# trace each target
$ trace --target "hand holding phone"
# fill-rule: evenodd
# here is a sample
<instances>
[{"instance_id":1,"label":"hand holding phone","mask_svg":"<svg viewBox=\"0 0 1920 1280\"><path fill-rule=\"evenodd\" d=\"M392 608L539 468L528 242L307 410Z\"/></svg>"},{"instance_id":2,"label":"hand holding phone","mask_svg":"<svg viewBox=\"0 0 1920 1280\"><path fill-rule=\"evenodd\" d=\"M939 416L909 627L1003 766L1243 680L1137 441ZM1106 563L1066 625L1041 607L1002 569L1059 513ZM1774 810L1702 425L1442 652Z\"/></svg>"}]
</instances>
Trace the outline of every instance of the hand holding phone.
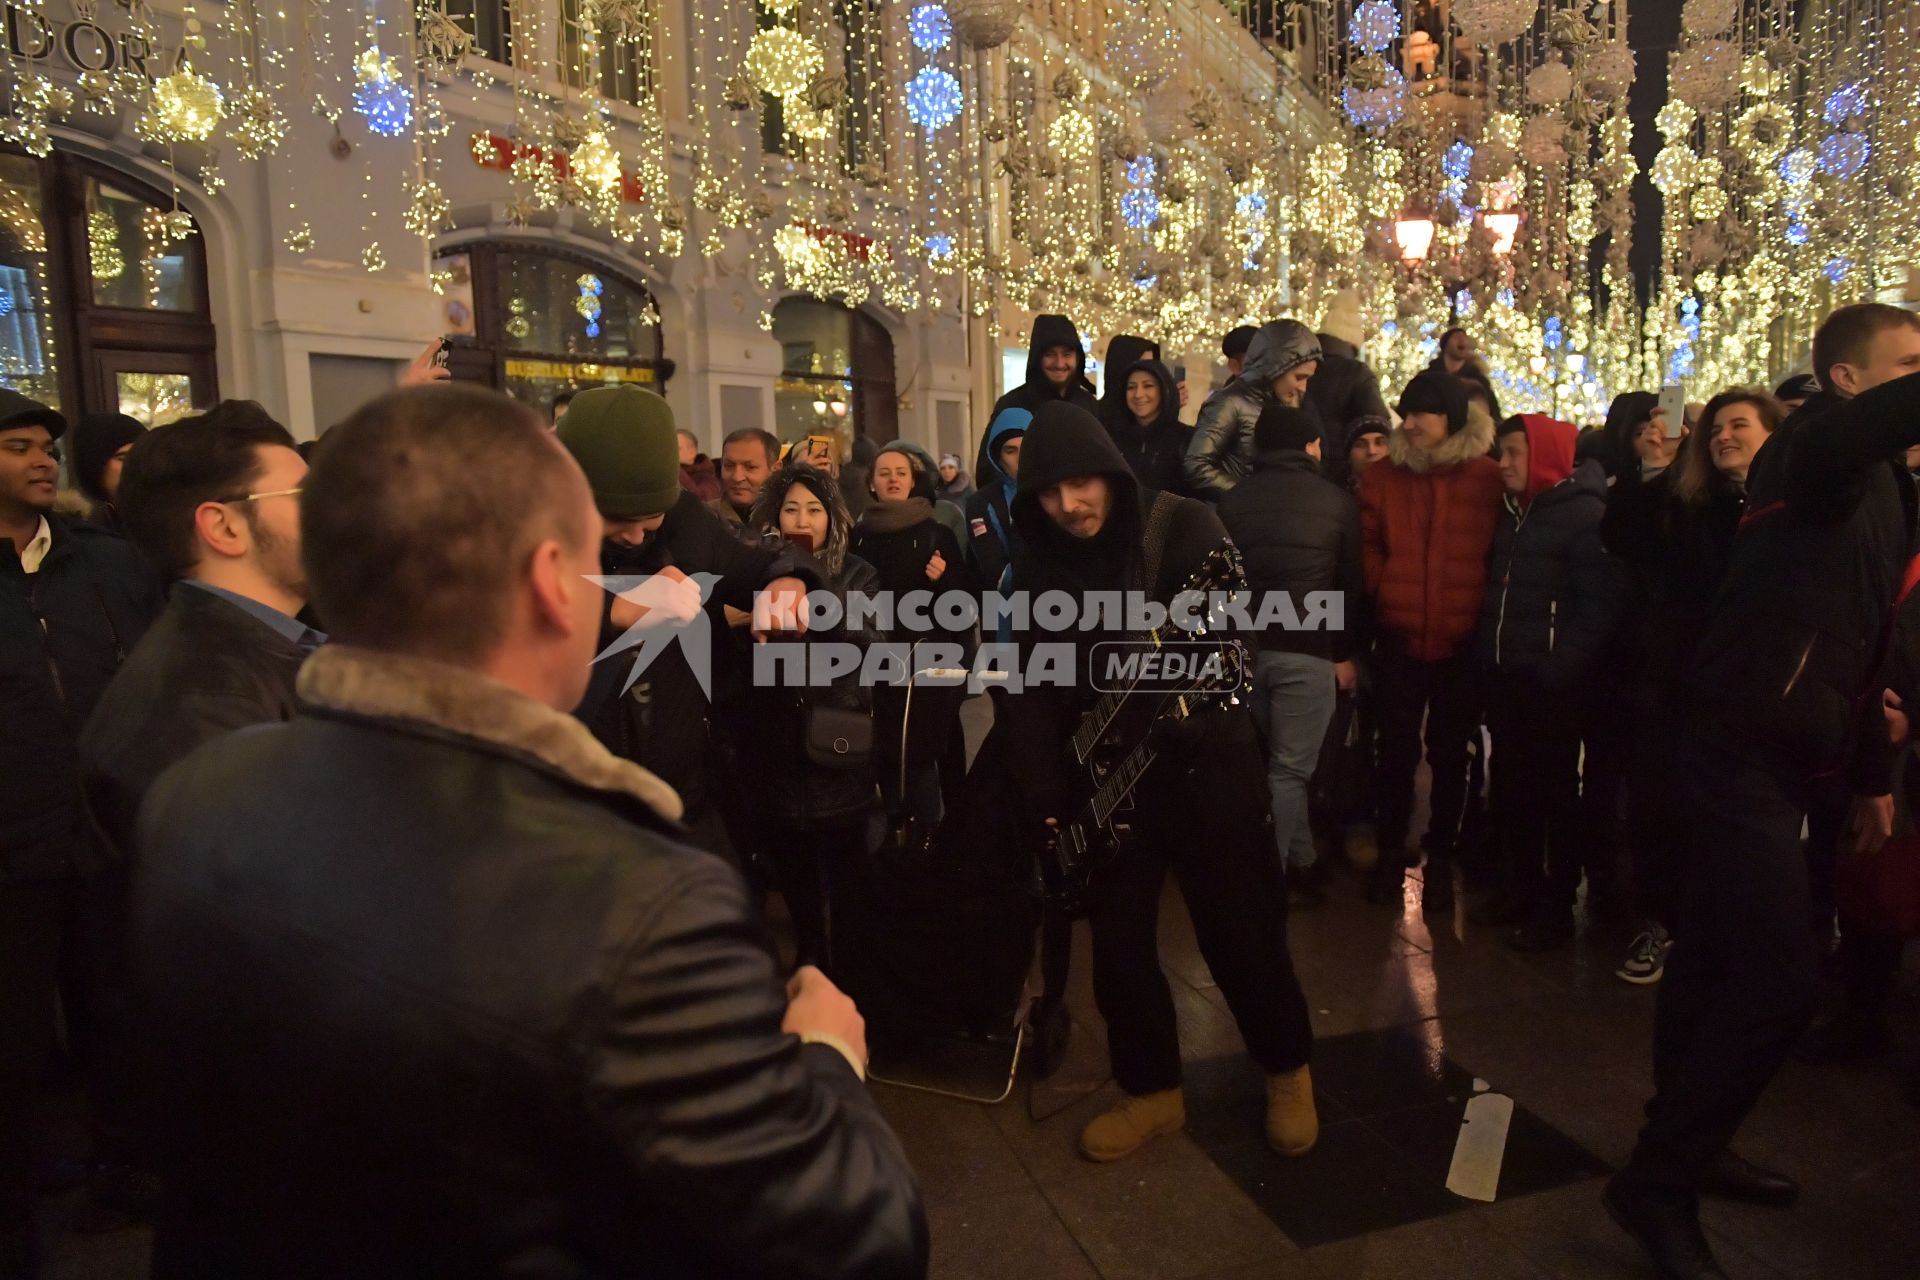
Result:
<instances>
[{"instance_id":1,"label":"hand holding phone","mask_svg":"<svg viewBox=\"0 0 1920 1280\"><path fill-rule=\"evenodd\" d=\"M1678 384L1670 384L1662 387L1659 394L1658 407L1665 417L1664 434L1667 439L1678 439L1684 434L1686 403L1684 387Z\"/></svg>"}]
</instances>

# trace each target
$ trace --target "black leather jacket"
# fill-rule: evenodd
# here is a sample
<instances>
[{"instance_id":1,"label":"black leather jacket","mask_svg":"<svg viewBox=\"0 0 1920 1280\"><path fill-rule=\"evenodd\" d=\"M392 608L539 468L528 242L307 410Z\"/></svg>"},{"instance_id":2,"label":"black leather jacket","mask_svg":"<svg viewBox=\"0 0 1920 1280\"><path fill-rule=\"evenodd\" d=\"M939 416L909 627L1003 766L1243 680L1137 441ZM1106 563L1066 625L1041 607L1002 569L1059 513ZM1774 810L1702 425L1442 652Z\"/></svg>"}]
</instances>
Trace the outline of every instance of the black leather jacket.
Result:
<instances>
[{"instance_id":1,"label":"black leather jacket","mask_svg":"<svg viewBox=\"0 0 1920 1280\"><path fill-rule=\"evenodd\" d=\"M288 720L296 711L295 678L307 654L300 646L235 605L187 582L174 585L168 604L111 683L82 732L78 749L90 838L85 843L87 870L128 866L139 803L159 774L205 742L244 726Z\"/></svg>"},{"instance_id":2,"label":"black leather jacket","mask_svg":"<svg viewBox=\"0 0 1920 1280\"><path fill-rule=\"evenodd\" d=\"M735 872L679 840L677 797L656 777L605 752L579 723L485 679L447 666L333 645L309 658L298 687L307 710L290 723L243 730L209 744L158 780L140 814L134 943L154 1137L167 1197L156 1224L154 1276L171 1277L916 1277L926 1269L927 1234L912 1170L854 1070L837 1050L783 1033L786 996Z\"/></svg>"}]
</instances>

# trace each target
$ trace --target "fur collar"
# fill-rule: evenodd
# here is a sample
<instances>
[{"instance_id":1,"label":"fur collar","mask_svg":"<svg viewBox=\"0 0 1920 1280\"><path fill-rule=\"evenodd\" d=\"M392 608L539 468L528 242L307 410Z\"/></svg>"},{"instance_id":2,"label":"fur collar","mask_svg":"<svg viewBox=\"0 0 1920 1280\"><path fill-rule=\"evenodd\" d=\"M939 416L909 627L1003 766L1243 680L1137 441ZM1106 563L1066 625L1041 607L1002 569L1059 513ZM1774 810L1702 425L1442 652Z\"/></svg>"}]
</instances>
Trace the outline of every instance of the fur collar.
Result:
<instances>
[{"instance_id":1,"label":"fur collar","mask_svg":"<svg viewBox=\"0 0 1920 1280\"><path fill-rule=\"evenodd\" d=\"M331 643L308 657L298 676L297 691L303 702L318 708L383 719L415 722L529 756L586 788L634 797L668 820L680 821L684 809L676 792L656 775L607 751L581 722L476 673L430 660Z\"/></svg>"},{"instance_id":2,"label":"fur collar","mask_svg":"<svg viewBox=\"0 0 1920 1280\"><path fill-rule=\"evenodd\" d=\"M1490 415L1479 405L1469 403L1466 425L1432 450L1418 449L1408 438L1403 427L1396 426L1388 438L1388 458L1416 474L1451 469L1477 457L1488 457L1493 443L1495 425Z\"/></svg>"}]
</instances>

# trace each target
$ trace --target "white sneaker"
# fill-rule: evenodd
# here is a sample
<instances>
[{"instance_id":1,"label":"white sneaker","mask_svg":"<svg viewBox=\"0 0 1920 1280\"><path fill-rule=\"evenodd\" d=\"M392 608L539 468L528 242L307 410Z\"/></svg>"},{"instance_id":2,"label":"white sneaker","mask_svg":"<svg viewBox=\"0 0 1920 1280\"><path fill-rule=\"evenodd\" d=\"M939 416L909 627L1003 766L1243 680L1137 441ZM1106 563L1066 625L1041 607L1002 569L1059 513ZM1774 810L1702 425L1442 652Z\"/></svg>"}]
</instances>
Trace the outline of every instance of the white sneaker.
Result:
<instances>
[{"instance_id":1,"label":"white sneaker","mask_svg":"<svg viewBox=\"0 0 1920 1280\"><path fill-rule=\"evenodd\" d=\"M1666 957L1673 944L1671 937L1663 927L1656 923L1635 939L1625 960L1615 974L1622 980L1635 985L1651 985L1659 982L1663 975Z\"/></svg>"}]
</instances>

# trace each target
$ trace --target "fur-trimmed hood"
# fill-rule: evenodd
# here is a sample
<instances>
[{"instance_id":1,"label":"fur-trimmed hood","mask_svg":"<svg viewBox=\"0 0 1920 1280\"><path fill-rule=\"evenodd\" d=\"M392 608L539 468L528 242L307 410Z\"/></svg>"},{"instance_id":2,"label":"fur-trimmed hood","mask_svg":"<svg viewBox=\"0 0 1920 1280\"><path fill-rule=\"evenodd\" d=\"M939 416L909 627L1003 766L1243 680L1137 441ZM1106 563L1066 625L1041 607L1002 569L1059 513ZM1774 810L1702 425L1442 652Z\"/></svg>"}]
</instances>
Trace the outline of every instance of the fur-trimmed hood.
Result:
<instances>
[{"instance_id":1,"label":"fur-trimmed hood","mask_svg":"<svg viewBox=\"0 0 1920 1280\"><path fill-rule=\"evenodd\" d=\"M650 771L611 754L578 719L545 706L493 680L458 667L414 657L331 643L314 653L300 669L297 694L309 707L374 718L416 722L528 757L589 789L623 794L638 800L669 821L680 821L684 806L674 789Z\"/></svg>"},{"instance_id":2,"label":"fur-trimmed hood","mask_svg":"<svg viewBox=\"0 0 1920 1280\"><path fill-rule=\"evenodd\" d=\"M1469 403L1466 425L1459 431L1451 434L1438 446L1430 450L1420 449L1411 442L1403 426L1396 426L1388 436L1388 459L1418 474L1455 467L1474 458L1488 456L1494 442L1495 424L1490 415L1478 403Z\"/></svg>"}]
</instances>

